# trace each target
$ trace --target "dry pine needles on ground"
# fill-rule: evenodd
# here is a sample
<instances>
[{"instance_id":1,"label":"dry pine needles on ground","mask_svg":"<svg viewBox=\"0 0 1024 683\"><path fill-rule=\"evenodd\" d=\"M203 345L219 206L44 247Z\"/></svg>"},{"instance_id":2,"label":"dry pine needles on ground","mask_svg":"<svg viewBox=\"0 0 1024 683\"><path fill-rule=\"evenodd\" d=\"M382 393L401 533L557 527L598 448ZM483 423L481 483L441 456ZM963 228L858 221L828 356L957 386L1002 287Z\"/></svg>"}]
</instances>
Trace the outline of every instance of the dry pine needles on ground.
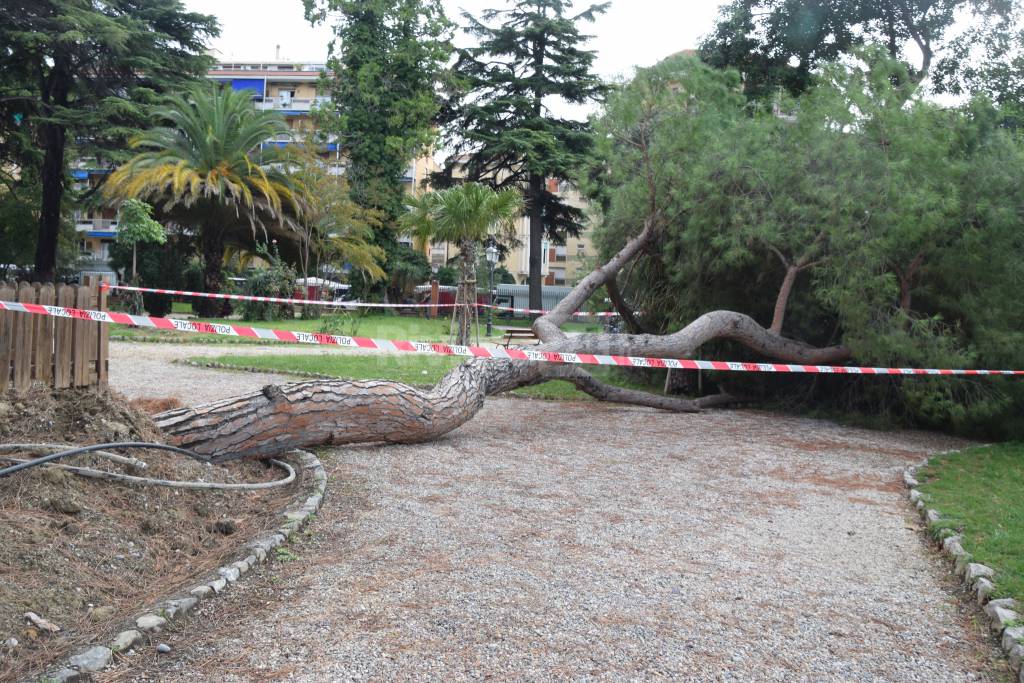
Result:
<instances>
[{"instance_id":1,"label":"dry pine needles on ground","mask_svg":"<svg viewBox=\"0 0 1024 683\"><path fill-rule=\"evenodd\" d=\"M3 539L0 557L0 644L13 638L19 642L13 649L0 648L0 682L7 683L42 670L50 662L71 652L76 647L111 633L139 607L166 594L193 577L218 566L228 553L250 537L274 524L276 512L285 506L293 487L262 491L193 491L122 484L79 477L60 469L44 466L26 470L0 480L0 527ZM0 443L61 443L81 445L118 441L163 441L160 433L146 414L115 393L90 390L53 391L37 386L28 395L0 395ZM239 463L228 468L211 466L171 453L136 451L129 454L148 464L138 475L174 480L198 480L237 483L278 479L281 473L260 462ZM62 627L58 634L45 633L30 625L23 615L31 611ZM70 464L117 471L119 467L93 454L76 457Z\"/></svg>"}]
</instances>

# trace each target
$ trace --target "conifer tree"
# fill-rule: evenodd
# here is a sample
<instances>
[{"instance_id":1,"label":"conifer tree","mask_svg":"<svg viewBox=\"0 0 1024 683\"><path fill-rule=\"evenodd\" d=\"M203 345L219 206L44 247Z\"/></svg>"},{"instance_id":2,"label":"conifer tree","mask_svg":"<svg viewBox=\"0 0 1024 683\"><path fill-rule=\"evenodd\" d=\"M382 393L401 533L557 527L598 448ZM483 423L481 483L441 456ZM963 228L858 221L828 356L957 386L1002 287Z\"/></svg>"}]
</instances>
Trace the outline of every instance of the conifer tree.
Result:
<instances>
[{"instance_id":1,"label":"conifer tree","mask_svg":"<svg viewBox=\"0 0 1024 683\"><path fill-rule=\"evenodd\" d=\"M472 181L484 182L498 189L517 187L523 191L530 225L529 264L530 308L541 308L542 241L545 236L557 242L579 234L583 217L579 210L568 205L547 187L547 178L568 179L576 176L592 148L592 133L588 123L558 117L550 108L559 100L576 105L602 97L606 88L592 70L595 53L583 48L589 37L581 32L579 26L607 10L607 3L590 6L582 12L572 14L572 3L566 0L516 0L508 9L483 11L479 19L463 12L468 32L479 40L478 46L460 50L455 70L459 87L443 112L442 120L447 126L451 145L455 151L439 182L454 182L455 176L464 174Z\"/></svg>"},{"instance_id":2,"label":"conifer tree","mask_svg":"<svg viewBox=\"0 0 1024 683\"><path fill-rule=\"evenodd\" d=\"M0 27L0 92L4 94L3 120L17 123L19 141L30 141L31 150L22 150L17 162L38 167L41 195L34 274L42 281L55 278L59 234L70 148L75 156L96 158L102 163L119 161L127 155L126 139L149 125L150 106L158 93L178 89L185 80L201 76L211 60L205 54L205 41L219 33L214 17L186 11L180 0L119 0L97 3L86 0L20 0L4 12Z\"/></svg>"}]
</instances>

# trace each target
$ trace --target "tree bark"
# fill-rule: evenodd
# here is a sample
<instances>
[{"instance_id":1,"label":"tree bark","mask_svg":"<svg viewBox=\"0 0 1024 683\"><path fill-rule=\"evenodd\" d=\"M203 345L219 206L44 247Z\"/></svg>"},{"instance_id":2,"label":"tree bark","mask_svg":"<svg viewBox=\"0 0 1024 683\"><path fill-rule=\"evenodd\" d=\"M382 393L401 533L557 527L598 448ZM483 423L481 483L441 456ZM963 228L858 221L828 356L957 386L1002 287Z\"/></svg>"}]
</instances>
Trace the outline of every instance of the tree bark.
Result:
<instances>
[{"instance_id":1,"label":"tree bark","mask_svg":"<svg viewBox=\"0 0 1024 683\"><path fill-rule=\"evenodd\" d=\"M225 241L224 230L219 225L207 224L201 228L201 243L203 262L204 291L211 293L220 293ZM215 317L222 305L220 299L200 298L193 304L202 317Z\"/></svg>"},{"instance_id":2,"label":"tree bark","mask_svg":"<svg viewBox=\"0 0 1024 683\"><path fill-rule=\"evenodd\" d=\"M471 241L465 241L459 244L461 269L460 286L460 306L455 309L455 313L458 317L458 330L456 343L460 345L469 345L472 335L472 326L475 319L476 287L476 245Z\"/></svg>"},{"instance_id":3,"label":"tree bark","mask_svg":"<svg viewBox=\"0 0 1024 683\"><path fill-rule=\"evenodd\" d=\"M634 312L627 303L619 290L616 277L612 277L607 282L605 286L613 306L622 319L630 333L647 333L650 331L644 327L637 318Z\"/></svg>"},{"instance_id":4,"label":"tree bark","mask_svg":"<svg viewBox=\"0 0 1024 683\"><path fill-rule=\"evenodd\" d=\"M768 331L772 334L776 335L780 335L789 299L793 289L797 276L800 271L800 267L789 265L778 293L774 309L772 321Z\"/></svg>"},{"instance_id":5,"label":"tree bark","mask_svg":"<svg viewBox=\"0 0 1024 683\"><path fill-rule=\"evenodd\" d=\"M64 187L66 141L67 130L63 124L51 121L41 125L41 134L44 153L41 169L41 181L42 191L37 244L34 267L36 279L41 282L54 281L56 277L57 255ZM42 99L45 111L52 114L55 108L67 105L72 82L63 68L66 58L58 56L44 85Z\"/></svg>"},{"instance_id":6,"label":"tree bark","mask_svg":"<svg viewBox=\"0 0 1024 683\"><path fill-rule=\"evenodd\" d=\"M729 400L722 395L693 400L640 392L604 384L575 366L534 364L527 361L473 359L453 369L433 388L426 391L391 381L313 381L267 386L263 390L201 406L174 410L156 416L156 422L174 444L210 457L216 463L237 459L270 457L294 448L361 443L420 443L434 440L467 422L478 412L487 396L520 387L558 379L571 382L579 389L599 399L629 403L678 412L694 412Z\"/></svg>"},{"instance_id":7,"label":"tree bark","mask_svg":"<svg viewBox=\"0 0 1024 683\"><path fill-rule=\"evenodd\" d=\"M544 226L543 225L541 199L543 188L543 177L533 174L529 178L529 263L528 284L529 288L528 307L532 309L543 309L542 293L543 279L542 275Z\"/></svg>"}]
</instances>

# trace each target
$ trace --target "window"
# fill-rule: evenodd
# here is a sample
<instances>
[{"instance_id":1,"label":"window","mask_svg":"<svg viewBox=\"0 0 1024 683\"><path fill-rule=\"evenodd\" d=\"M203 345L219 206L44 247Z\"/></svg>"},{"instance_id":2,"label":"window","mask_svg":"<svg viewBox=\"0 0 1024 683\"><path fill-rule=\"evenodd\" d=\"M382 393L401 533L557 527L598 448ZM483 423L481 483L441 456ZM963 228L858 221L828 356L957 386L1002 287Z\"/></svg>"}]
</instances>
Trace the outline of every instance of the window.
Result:
<instances>
[{"instance_id":1,"label":"window","mask_svg":"<svg viewBox=\"0 0 1024 683\"><path fill-rule=\"evenodd\" d=\"M566 281L566 272L564 268L552 268L550 272L553 277L554 283L556 285L564 285Z\"/></svg>"},{"instance_id":2,"label":"window","mask_svg":"<svg viewBox=\"0 0 1024 683\"><path fill-rule=\"evenodd\" d=\"M581 242L576 244L577 257L581 257L585 256L585 244Z\"/></svg>"},{"instance_id":3,"label":"window","mask_svg":"<svg viewBox=\"0 0 1024 683\"><path fill-rule=\"evenodd\" d=\"M567 259L567 247L563 245L561 246L555 246L554 262L565 262Z\"/></svg>"}]
</instances>

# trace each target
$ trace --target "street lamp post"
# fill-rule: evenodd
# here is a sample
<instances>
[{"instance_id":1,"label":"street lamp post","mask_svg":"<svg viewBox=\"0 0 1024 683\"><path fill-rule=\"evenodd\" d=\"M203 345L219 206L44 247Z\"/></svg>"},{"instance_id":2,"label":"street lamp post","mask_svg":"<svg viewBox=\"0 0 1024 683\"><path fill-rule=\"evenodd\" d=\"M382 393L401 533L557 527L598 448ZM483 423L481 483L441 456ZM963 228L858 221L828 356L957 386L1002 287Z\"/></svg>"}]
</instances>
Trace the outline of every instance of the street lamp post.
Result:
<instances>
[{"instance_id":1,"label":"street lamp post","mask_svg":"<svg viewBox=\"0 0 1024 683\"><path fill-rule=\"evenodd\" d=\"M499 252L493 242L488 244L485 250L486 259L489 266L489 280L488 303L486 327L486 336L490 337L493 331L492 322L494 295L494 270L498 260Z\"/></svg>"}]
</instances>

